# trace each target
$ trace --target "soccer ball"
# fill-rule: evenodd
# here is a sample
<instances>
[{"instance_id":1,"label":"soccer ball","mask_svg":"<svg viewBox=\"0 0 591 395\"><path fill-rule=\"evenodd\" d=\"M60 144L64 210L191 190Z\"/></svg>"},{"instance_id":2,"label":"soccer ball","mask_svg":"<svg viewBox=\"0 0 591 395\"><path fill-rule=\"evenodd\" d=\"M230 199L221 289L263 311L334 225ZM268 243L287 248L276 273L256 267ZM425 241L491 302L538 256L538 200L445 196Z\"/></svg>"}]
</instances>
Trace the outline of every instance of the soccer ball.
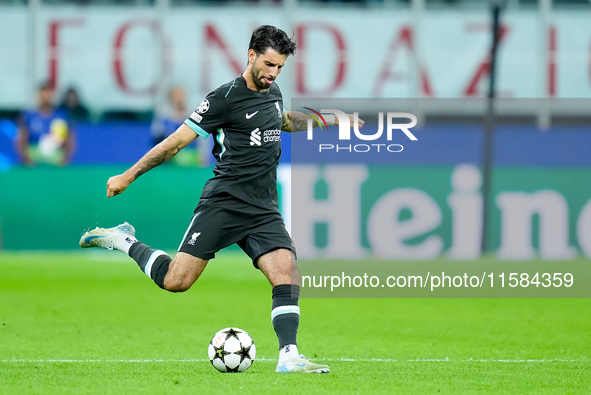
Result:
<instances>
[{"instance_id":1,"label":"soccer ball","mask_svg":"<svg viewBox=\"0 0 591 395\"><path fill-rule=\"evenodd\" d=\"M256 355L256 348L253 339L244 331L238 328L231 327L220 330L216 333L211 340L208 347L208 356L214 368L221 372L244 372L250 367Z\"/></svg>"}]
</instances>

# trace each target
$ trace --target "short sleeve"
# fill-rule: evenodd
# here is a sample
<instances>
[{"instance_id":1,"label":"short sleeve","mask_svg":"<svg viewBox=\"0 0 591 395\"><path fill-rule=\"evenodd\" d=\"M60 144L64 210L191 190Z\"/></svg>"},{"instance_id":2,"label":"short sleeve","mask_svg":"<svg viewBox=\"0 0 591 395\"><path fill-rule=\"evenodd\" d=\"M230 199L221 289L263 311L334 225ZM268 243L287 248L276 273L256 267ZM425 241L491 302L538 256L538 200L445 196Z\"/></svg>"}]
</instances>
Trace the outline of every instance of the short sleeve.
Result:
<instances>
[{"instance_id":1,"label":"short sleeve","mask_svg":"<svg viewBox=\"0 0 591 395\"><path fill-rule=\"evenodd\" d=\"M228 113L227 108L227 104L224 98L216 91L215 91L206 96L206 97L195 111L183 122L192 129L196 133L203 138L207 138L212 133L224 125L225 117Z\"/></svg>"}]
</instances>

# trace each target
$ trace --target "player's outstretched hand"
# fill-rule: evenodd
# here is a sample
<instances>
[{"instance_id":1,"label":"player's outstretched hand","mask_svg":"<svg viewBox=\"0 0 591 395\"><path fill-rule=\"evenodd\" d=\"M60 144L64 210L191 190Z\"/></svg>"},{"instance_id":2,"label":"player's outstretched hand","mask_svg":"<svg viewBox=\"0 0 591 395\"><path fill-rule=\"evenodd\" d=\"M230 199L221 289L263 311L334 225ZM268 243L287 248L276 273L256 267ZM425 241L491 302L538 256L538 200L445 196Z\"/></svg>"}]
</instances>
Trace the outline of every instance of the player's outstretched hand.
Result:
<instances>
[{"instance_id":1,"label":"player's outstretched hand","mask_svg":"<svg viewBox=\"0 0 591 395\"><path fill-rule=\"evenodd\" d=\"M350 126L353 126L354 124L354 114L345 114L348 116L350 124ZM358 124L358 128L362 128L365 122L365 121L359 118L357 120ZM338 118L336 118L337 123L338 125Z\"/></svg>"},{"instance_id":2,"label":"player's outstretched hand","mask_svg":"<svg viewBox=\"0 0 591 395\"><path fill-rule=\"evenodd\" d=\"M122 174L116 176L110 177L107 183L107 197L112 197L122 193L129 185L130 183L125 176Z\"/></svg>"}]
</instances>

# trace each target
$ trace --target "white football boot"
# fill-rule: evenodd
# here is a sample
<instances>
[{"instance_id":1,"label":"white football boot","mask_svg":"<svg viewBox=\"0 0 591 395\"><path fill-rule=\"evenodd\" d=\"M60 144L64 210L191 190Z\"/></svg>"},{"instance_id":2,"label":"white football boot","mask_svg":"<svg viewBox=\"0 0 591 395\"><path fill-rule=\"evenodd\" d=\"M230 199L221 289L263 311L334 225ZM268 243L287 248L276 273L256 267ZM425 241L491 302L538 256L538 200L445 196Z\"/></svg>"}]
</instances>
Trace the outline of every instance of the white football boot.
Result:
<instances>
[{"instance_id":1,"label":"white football boot","mask_svg":"<svg viewBox=\"0 0 591 395\"><path fill-rule=\"evenodd\" d=\"M300 356L281 362L279 362L276 368L276 372L283 373L329 373L330 371L329 366L325 365L317 364L311 362L303 355L298 355Z\"/></svg>"},{"instance_id":2,"label":"white football boot","mask_svg":"<svg viewBox=\"0 0 591 395\"><path fill-rule=\"evenodd\" d=\"M130 239L135 239L135 228L130 224L124 221L124 223L112 228L95 228L94 230L88 231L81 237L79 244L82 248L101 247L110 250L116 249L115 244L116 239L122 236L132 238Z\"/></svg>"}]
</instances>

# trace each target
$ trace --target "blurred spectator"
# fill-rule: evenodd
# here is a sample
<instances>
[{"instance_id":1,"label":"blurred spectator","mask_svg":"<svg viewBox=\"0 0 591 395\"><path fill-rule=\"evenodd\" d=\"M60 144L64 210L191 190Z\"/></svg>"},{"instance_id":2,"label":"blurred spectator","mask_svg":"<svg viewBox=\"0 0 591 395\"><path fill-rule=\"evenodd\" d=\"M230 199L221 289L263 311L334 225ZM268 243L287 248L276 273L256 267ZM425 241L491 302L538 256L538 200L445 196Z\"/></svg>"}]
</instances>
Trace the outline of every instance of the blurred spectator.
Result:
<instances>
[{"instance_id":1,"label":"blurred spectator","mask_svg":"<svg viewBox=\"0 0 591 395\"><path fill-rule=\"evenodd\" d=\"M172 134L187 118L188 114L186 106L186 91L181 87L177 86L170 89L168 96L168 102L166 107L162 113L154 118L151 128L153 146L156 145ZM172 160L175 164L186 166L191 166L196 165L202 167L206 167L210 164L212 155L211 154L212 142L198 137L195 141L195 145L184 148L180 153L175 156Z\"/></svg>"},{"instance_id":2,"label":"blurred spectator","mask_svg":"<svg viewBox=\"0 0 591 395\"><path fill-rule=\"evenodd\" d=\"M10 119L3 118L3 114L0 110L0 171L8 170L13 163L17 162L18 158L15 158L15 152L11 149L12 145L11 143L13 142L17 132L17 128L15 123Z\"/></svg>"},{"instance_id":3,"label":"blurred spectator","mask_svg":"<svg viewBox=\"0 0 591 395\"><path fill-rule=\"evenodd\" d=\"M89 112L87 108L82 104L80 100L79 95L75 88L69 87L64 94L58 110L62 110L67 113L71 121L89 121Z\"/></svg>"},{"instance_id":4,"label":"blurred spectator","mask_svg":"<svg viewBox=\"0 0 591 395\"><path fill-rule=\"evenodd\" d=\"M68 122L68 116L65 111L56 109L53 104L54 88L50 83L45 83L39 88L37 96L37 108L23 111L18 119L18 130L16 138L16 150L23 164L30 166L41 163L56 165L66 165L72 157L74 141L73 131Z\"/></svg>"}]
</instances>

